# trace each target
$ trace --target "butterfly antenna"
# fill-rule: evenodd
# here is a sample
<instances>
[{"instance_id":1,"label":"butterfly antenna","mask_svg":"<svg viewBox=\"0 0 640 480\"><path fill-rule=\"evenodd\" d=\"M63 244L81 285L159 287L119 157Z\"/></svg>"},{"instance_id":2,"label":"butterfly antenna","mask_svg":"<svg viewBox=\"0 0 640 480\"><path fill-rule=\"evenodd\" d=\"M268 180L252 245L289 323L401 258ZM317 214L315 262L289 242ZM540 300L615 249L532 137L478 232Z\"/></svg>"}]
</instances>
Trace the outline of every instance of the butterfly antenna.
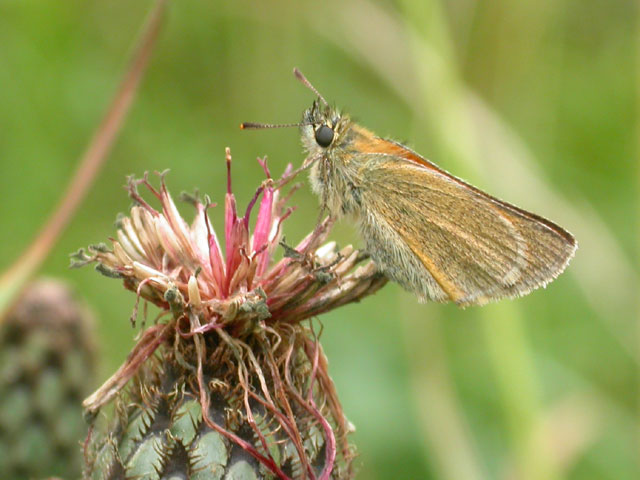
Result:
<instances>
[{"instance_id":1,"label":"butterfly antenna","mask_svg":"<svg viewBox=\"0 0 640 480\"><path fill-rule=\"evenodd\" d=\"M328 102L325 99L319 92L308 80L297 67L294 67L293 72L297 79L304 85L317 95L320 100L322 101L325 106L328 106Z\"/></svg>"},{"instance_id":2,"label":"butterfly antenna","mask_svg":"<svg viewBox=\"0 0 640 480\"><path fill-rule=\"evenodd\" d=\"M240 129L264 129L279 128L298 127L308 125L308 123L301 122L301 123L277 124L270 124L250 122L244 122L240 124Z\"/></svg>"}]
</instances>

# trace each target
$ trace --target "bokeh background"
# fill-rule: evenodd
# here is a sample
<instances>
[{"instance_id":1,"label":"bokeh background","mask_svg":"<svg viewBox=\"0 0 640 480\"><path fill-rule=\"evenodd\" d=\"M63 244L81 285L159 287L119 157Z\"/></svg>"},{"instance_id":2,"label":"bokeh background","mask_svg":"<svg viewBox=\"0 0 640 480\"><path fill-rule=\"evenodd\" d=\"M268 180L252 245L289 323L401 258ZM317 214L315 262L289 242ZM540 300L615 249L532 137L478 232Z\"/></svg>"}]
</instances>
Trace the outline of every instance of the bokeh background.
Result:
<instances>
[{"instance_id":1,"label":"bokeh background","mask_svg":"<svg viewBox=\"0 0 640 480\"><path fill-rule=\"evenodd\" d=\"M43 273L66 278L81 292L100 317L101 382L124 360L135 334L129 322L135 296L90 269L68 271L68 253L113 235L116 212L126 211L130 203L122 186L127 174L171 168L167 183L174 194L196 187L220 201L224 193L224 146L233 149L234 190L241 205L249 199L263 176L255 158L266 154L275 173L303 159L296 129L240 132L240 121L295 122L314 97L290 75L297 65L330 101L334 101L376 133L403 141L444 168L502 198L559 222L576 236L581 246L567 272L546 288L519 300L463 310L450 305L420 304L394 284L362 302L324 316L323 342L345 411L357 429L353 438L359 449L360 478L453 479L638 479L637 405L638 183L638 5L630 0L296 1L171 1L161 37L133 109L98 181L43 268ZM151 2L0 0L0 269L7 268L31 240L60 197L79 158L117 86ZM293 199L299 210L286 222L285 235L293 242L314 226L318 201L306 187ZM341 243L361 243L348 221L340 224L332 236Z\"/></svg>"}]
</instances>

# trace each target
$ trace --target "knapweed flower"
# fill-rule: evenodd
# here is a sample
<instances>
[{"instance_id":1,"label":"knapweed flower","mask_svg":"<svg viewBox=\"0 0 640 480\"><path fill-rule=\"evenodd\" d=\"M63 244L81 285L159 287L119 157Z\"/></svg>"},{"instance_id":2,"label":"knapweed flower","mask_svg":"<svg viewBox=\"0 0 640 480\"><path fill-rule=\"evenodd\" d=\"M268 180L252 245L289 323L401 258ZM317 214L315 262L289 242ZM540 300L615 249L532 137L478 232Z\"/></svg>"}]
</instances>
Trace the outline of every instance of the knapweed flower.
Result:
<instances>
[{"instance_id":1,"label":"knapweed flower","mask_svg":"<svg viewBox=\"0 0 640 480\"><path fill-rule=\"evenodd\" d=\"M87 432L82 418L81 400L95 387L96 348L94 316L84 303L68 285L58 279L40 278L27 285L0 322L0 479L51 478L55 477L79 478L81 461L78 440Z\"/></svg>"},{"instance_id":2,"label":"knapweed flower","mask_svg":"<svg viewBox=\"0 0 640 480\"><path fill-rule=\"evenodd\" d=\"M222 478L251 471L258 478L349 478L353 450L346 439L351 427L343 414L314 325L303 321L376 292L387 282L370 261L350 245L339 250L334 242L325 243L332 223L327 218L293 248L282 242L282 224L292 212L280 192L292 175L290 165L281 179L273 180L264 160L260 161L267 177L255 193L243 216L239 216L231 186L231 156L227 149L228 178L224 207L224 248L208 219L215 206L206 198L186 197L195 209L195 219L189 224L182 218L160 174L160 188L154 188L147 177L129 180L128 191L135 204L128 215L118 219L118 231L110 246L98 245L73 255L76 264L97 263L97 269L108 276L124 279L124 285L143 299L159 306L162 312L153 325L146 327L124 365L84 403L89 412L96 412L107 403L116 404L111 420L97 421L85 445L86 478L159 478L176 471L188 478ZM162 208L155 209L138 190L142 185Z\"/></svg>"}]
</instances>

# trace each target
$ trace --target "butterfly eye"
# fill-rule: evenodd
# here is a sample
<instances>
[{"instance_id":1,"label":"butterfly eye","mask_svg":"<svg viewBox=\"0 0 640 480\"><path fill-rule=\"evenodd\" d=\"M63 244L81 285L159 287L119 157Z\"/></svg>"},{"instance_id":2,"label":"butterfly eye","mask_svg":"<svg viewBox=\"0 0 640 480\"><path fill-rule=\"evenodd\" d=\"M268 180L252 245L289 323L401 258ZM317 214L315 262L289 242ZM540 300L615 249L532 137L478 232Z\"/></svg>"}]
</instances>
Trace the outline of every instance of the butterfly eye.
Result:
<instances>
[{"instance_id":1,"label":"butterfly eye","mask_svg":"<svg viewBox=\"0 0 640 480\"><path fill-rule=\"evenodd\" d=\"M334 137L334 130L326 125L321 125L315 132L315 137L316 141L320 146L325 148L330 145Z\"/></svg>"}]
</instances>

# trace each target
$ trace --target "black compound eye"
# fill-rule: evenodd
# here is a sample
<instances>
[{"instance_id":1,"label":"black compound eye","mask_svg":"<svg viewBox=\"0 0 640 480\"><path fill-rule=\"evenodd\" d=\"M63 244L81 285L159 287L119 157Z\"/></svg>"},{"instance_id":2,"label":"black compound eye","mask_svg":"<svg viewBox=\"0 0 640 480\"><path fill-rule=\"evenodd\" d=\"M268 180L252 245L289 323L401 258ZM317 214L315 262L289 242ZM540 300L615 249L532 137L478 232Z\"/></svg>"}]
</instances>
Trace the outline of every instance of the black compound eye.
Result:
<instances>
[{"instance_id":1,"label":"black compound eye","mask_svg":"<svg viewBox=\"0 0 640 480\"><path fill-rule=\"evenodd\" d=\"M315 132L315 137L316 141L320 146L325 148L330 145L334 137L334 130L326 125L321 125Z\"/></svg>"}]
</instances>

